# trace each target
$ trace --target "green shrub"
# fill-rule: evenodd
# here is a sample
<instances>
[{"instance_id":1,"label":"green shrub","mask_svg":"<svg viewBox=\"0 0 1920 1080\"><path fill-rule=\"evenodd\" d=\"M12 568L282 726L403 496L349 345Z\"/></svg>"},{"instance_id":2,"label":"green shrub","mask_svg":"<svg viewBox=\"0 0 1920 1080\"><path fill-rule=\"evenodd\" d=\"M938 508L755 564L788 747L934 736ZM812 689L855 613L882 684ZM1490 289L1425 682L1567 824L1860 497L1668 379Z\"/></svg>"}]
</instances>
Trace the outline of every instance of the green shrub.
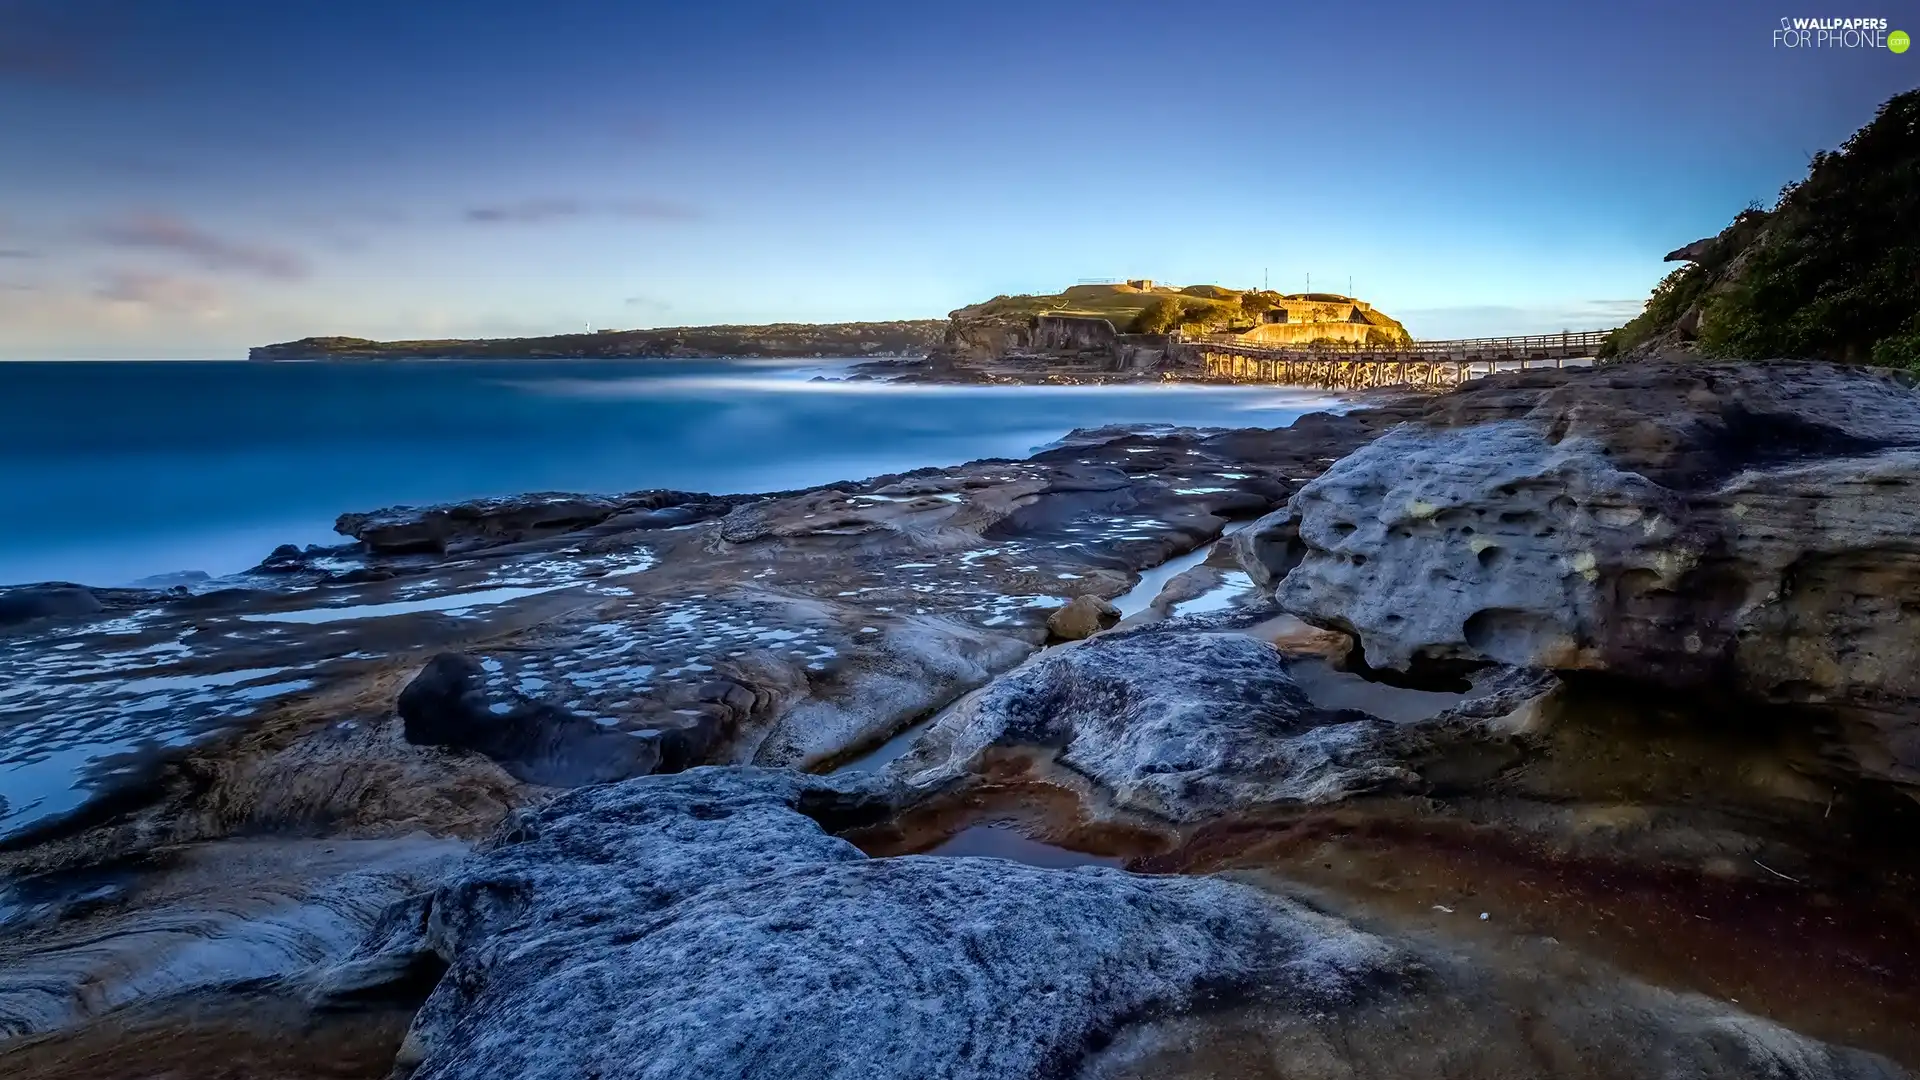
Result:
<instances>
[{"instance_id":1,"label":"green shrub","mask_svg":"<svg viewBox=\"0 0 1920 1080\"><path fill-rule=\"evenodd\" d=\"M1262 321L1266 313L1277 307L1277 300L1273 295L1260 292L1248 292L1239 297L1239 304L1243 317L1248 321L1257 325Z\"/></svg>"},{"instance_id":2,"label":"green shrub","mask_svg":"<svg viewBox=\"0 0 1920 1080\"><path fill-rule=\"evenodd\" d=\"M1885 337L1875 343L1870 361L1875 365L1907 369L1920 373L1920 331L1903 335Z\"/></svg>"}]
</instances>

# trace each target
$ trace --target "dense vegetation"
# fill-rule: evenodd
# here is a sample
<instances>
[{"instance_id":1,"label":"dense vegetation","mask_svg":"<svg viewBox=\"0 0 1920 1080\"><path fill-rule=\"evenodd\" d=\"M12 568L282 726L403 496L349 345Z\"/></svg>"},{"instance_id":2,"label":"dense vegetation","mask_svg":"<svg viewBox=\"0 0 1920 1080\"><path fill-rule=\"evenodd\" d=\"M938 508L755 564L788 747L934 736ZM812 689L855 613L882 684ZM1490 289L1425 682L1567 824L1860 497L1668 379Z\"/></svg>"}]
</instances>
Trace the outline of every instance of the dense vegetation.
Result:
<instances>
[{"instance_id":1,"label":"dense vegetation","mask_svg":"<svg viewBox=\"0 0 1920 1080\"><path fill-rule=\"evenodd\" d=\"M1169 333L1177 329L1189 332L1208 332L1227 328L1242 322L1245 312L1237 300L1204 299L1185 296L1162 296L1154 299L1127 324L1119 328L1125 332L1153 334ZM1243 319L1247 325L1252 325L1253 319Z\"/></svg>"},{"instance_id":2,"label":"dense vegetation","mask_svg":"<svg viewBox=\"0 0 1920 1080\"><path fill-rule=\"evenodd\" d=\"M1784 189L1774 209L1748 208L1720 235L1681 250L1691 261L1657 285L1645 312L1615 335L1607 351L1619 354L1652 343L1689 342L1708 355L1754 358L1790 357L1920 368L1920 89L1895 96L1837 151L1815 154L1806 177Z\"/></svg>"},{"instance_id":3,"label":"dense vegetation","mask_svg":"<svg viewBox=\"0 0 1920 1080\"><path fill-rule=\"evenodd\" d=\"M348 337L318 337L255 348L249 353L254 360L303 360L661 358L865 356L919 356L940 342L946 323L936 320L826 324L725 325L634 330L607 330L596 333L527 338L425 340L380 342Z\"/></svg>"}]
</instances>

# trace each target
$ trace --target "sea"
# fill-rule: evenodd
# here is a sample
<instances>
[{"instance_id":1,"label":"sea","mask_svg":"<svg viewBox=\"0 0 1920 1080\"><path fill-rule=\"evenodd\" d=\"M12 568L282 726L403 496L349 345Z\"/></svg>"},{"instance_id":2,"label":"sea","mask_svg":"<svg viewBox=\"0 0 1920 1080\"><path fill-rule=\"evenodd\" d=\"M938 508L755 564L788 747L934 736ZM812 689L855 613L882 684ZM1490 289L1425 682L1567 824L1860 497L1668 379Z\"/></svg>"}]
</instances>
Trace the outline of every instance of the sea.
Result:
<instances>
[{"instance_id":1,"label":"sea","mask_svg":"<svg viewBox=\"0 0 1920 1080\"><path fill-rule=\"evenodd\" d=\"M1318 391L1176 384L1093 386L941 386L852 379L854 360L620 361L529 360L350 363L148 362L0 362L0 584L66 580L91 585L171 584L197 572L218 578L257 564L276 544L341 544L331 525L339 513L539 491L616 492L653 488L729 493L783 490L989 457L1026 457L1080 428L1115 424L1276 428L1340 402Z\"/></svg>"}]
</instances>

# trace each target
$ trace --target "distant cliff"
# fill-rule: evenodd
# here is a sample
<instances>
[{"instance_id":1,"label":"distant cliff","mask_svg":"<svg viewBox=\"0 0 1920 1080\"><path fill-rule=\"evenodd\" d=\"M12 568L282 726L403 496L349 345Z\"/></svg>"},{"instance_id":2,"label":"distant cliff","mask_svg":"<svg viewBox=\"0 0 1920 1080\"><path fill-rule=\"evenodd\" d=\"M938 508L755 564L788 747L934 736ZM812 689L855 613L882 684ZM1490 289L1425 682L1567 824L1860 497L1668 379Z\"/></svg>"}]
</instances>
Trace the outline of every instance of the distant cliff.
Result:
<instances>
[{"instance_id":1,"label":"distant cliff","mask_svg":"<svg viewBox=\"0 0 1920 1080\"><path fill-rule=\"evenodd\" d=\"M1055 294L1001 296L950 312L942 353L983 359L1043 345L1035 338L1037 317L1105 319L1117 333L1165 334L1176 330L1191 334L1222 332L1253 333L1258 340L1307 342L1321 338L1389 345L1411 340L1403 325L1365 302L1339 294L1238 290L1216 285L1169 286L1142 279L1125 283L1073 285Z\"/></svg>"},{"instance_id":2,"label":"distant cliff","mask_svg":"<svg viewBox=\"0 0 1920 1080\"><path fill-rule=\"evenodd\" d=\"M922 356L941 340L947 324L939 319L863 323L734 325L626 330L521 338L378 341L348 337L315 337L252 348L248 358L255 361L460 359L679 358L848 356L853 357Z\"/></svg>"}]
</instances>

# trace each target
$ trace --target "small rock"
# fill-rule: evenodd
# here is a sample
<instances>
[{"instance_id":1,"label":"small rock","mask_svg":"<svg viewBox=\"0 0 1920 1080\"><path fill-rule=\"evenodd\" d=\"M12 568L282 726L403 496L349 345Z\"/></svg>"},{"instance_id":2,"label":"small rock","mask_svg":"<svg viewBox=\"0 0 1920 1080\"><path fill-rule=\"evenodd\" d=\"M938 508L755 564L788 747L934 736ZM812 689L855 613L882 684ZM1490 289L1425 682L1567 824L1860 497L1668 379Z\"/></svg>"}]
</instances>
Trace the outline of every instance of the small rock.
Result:
<instances>
[{"instance_id":1,"label":"small rock","mask_svg":"<svg viewBox=\"0 0 1920 1080\"><path fill-rule=\"evenodd\" d=\"M1121 612L1107 600L1089 594L1076 597L1049 617L1047 627L1052 636L1065 640L1080 640L1111 627L1120 621Z\"/></svg>"}]
</instances>

